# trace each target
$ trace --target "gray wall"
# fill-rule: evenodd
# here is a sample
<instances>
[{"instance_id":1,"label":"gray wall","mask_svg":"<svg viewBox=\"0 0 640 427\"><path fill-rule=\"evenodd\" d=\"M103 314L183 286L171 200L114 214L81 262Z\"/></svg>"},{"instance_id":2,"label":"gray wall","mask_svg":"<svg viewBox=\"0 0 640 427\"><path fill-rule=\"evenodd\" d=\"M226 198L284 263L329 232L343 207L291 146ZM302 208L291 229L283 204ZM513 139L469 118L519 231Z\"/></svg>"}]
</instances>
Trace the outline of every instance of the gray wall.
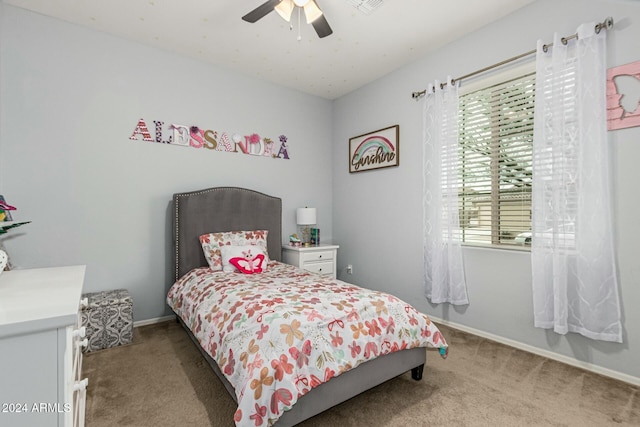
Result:
<instances>
[{"instance_id":1,"label":"gray wall","mask_svg":"<svg viewBox=\"0 0 640 427\"><path fill-rule=\"evenodd\" d=\"M295 207L316 205L323 239L339 243L339 276L348 281L392 292L435 317L640 378L640 312L634 309L640 301L640 267L634 250L640 237L635 215L640 209L636 194L637 160L640 156L640 128L609 132L614 158L616 235L625 329L625 344L597 343L572 334L564 337L532 327L531 275L529 254L473 248L464 249L471 305L464 308L429 305L422 292L421 190L422 105L410 99L410 93L448 75L458 76L534 48L536 39L550 40L554 31L567 36L581 23L613 16L617 23L609 38L609 67L639 60L636 44L640 37L639 7L630 1L542 0L333 103L237 75L195 61L0 4L0 192L19 208L18 217L34 221L2 239L16 264L23 268L78 264L87 264L86 292L125 286L133 293L136 321L167 315L164 298L170 279L168 204L173 192L223 185L246 186L284 199L283 238L293 231ZM291 160L271 160L128 140L139 117L240 133L256 132L268 136L288 135ZM402 154L399 167L349 175L347 165L348 138L399 123ZM347 275L343 269L351 263L355 274Z\"/></svg>"},{"instance_id":2,"label":"gray wall","mask_svg":"<svg viewBox=\"0 0 640 427\"><path fill-rule=\"evenodd\" d=\"M173 193L224 185L245 187L283 198L283 239L295 231L295 208L307 205L318 208L318 224L326 241L332 237L331 102L221 70L189 59L36 14L0 3L1 77L0 108L0 193L19 209L16 217L33 221L2 239L15 265L24 268L87 264L85 292L122 287L131 290L136 321L168 315L164 300L171 280L169 250L169 203ZM254 132L277 140L282 133L288 137L290 161L129 140L140 117L145 119L154 133L153 120L247 135Z\"/></svg>"},{"instance_id":3,"label":"gray wall","mask_svg":"<svg viewBox=\"0 0 640 427\"><path fill-rule=\"evenodd\" d=\"M339 255L339 278L358 284L393 292L434 317L513 341L635 377L640 377L640 311L636 309L640 301L640 264L636 255L640 234L637 218L640 206L637 195L638 170L637 161L640 157L640 127L608 133L613 154L615 187L614 203L620 286L625 328L623 345L592 341L575 334L562 336L533 327L530 254L521 252L473 248L464 248L465 265L470 304L461 308L445 305L432 305L423 297L421 219L422 102L411 100L411 92L424 89L432 80L460 76L535 48L537 39L551 41L554 31L570 36L582 22L599 21L611 15L617 26L608 36L608 67L640 60L637 44L640 37L640 4L629 1L539 0L531 5L441 49L426 57L334 102L334 178L333 192L335 241L341 245ZM347 164L348 138L395 124L400 124L400 167L349 175ZM346 264L353 264L353 275L346 275Z\"/></svg>"}]
</instances>

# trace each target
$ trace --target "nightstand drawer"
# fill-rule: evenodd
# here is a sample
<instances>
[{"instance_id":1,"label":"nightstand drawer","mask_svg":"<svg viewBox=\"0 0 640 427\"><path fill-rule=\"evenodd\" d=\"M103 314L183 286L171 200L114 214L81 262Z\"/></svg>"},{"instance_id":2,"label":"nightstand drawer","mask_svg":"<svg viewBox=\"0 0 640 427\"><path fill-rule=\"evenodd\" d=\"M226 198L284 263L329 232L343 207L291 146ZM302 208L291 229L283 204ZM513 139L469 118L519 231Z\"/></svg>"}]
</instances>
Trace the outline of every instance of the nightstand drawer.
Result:
<instances>
[{"instance_id":1,"label":"nightstand drawer","mask_svg":"<svg viewBox=\"0 0 640 427\"><path fill-rule=\"evenodd\" d=\"M317 262L305 264L303 266L304 269L311 272L321 274L333 274L334 270L334 264L331 260L327 262Z\"/></svg>"},{"instance_id":2,"label":"nightstand drawer","mask_svg":"<svg viewBox=\"0 0 640 427\"><path fill-rule=\"evenodd\" d=\"M329 261L333 260L335 251L315 251L313 252L302 253L301 258L303 262L309 262L329 260Z\"/></svg>"},{"instance_id":3,"label":"nightstand drawer","mask_svg":"<svg viewBox=\"0 0 640 427\"><path fill-rule=\"evenodd\" d=\"M335 279L337 275L336 269L338 245L330 245L324 244L322 245L305 247L284 245L282 248L282 259L284 263L290 264L302 269L312 272L330 276Z\"/></svg>"}]
</instances>

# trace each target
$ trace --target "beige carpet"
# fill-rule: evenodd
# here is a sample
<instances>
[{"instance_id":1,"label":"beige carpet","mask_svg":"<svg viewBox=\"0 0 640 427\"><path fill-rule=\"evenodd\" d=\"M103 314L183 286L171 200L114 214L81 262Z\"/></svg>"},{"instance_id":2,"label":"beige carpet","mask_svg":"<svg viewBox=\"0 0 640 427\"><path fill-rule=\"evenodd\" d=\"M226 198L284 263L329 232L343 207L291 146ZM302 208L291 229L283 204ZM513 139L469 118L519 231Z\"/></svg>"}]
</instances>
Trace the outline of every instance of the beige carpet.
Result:
<instances>
[{"instance_id":1,"label":"beige carpet","mask_svg":"<svg viewBox=\"0 0 640 427\"><path fill-rule=\"evenodd\" d=\"M443 361L436 352L430 350L422 381L415 382L406 374L368 391L301 424L302 427L386 426L640 426L640 392L638 388L442 326L443 333L450 343L450 357ZM116 426L233 426L234 403L192 342L175 321L135 328L133 344L85 355L83 373L89 380L86 420L87 427Z\"/></svg>"}]
</instances>

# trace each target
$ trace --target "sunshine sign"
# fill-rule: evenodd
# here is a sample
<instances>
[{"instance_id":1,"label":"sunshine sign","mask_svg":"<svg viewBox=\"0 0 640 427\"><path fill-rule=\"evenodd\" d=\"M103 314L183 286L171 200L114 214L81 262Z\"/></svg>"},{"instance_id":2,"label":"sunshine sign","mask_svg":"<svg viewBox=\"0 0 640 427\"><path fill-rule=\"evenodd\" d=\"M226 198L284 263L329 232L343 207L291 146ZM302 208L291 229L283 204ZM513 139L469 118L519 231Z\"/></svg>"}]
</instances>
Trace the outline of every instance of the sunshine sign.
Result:
<instances>
[{"instance_id":1,"label":"sunshine sign","mask_svg":"<svg viewBox=\"0 0 640 427\"><path fill-rule=\"evenodd\" d=\"M396 125L366 134L351 138L349 141L349 172L351 173L394 166L399 166L399 125Z\"/></svg>"}]
</instances>

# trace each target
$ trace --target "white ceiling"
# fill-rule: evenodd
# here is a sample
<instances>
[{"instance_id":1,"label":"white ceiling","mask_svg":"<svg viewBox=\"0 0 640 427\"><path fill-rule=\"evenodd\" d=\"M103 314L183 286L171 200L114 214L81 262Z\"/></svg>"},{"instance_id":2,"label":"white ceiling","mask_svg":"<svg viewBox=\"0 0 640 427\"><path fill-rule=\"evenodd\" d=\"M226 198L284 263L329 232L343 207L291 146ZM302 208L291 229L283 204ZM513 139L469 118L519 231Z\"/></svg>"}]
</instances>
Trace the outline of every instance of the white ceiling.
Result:
<instances>
[{"instance_id":1,"label":"white ceiling","mask_svg":"<svg viewBox=\"0 0 640 427\"><path fill-rule=\"evenodd\" d=\"M355 8L348 0L317 0L334 33L322 39L318 38L311 25L306 24L303 15L301 27L294 12L293 29L274 11L252 25L240 18L267 0L3 0L7 4L13 5L148 45L175 52L243 74L329 99L334 99L352 91L462 36L488 24L536 0L384 0L380 6L368 15ZM298 41L298 30L303 39Z\"/></svg>"}]
</instances>

